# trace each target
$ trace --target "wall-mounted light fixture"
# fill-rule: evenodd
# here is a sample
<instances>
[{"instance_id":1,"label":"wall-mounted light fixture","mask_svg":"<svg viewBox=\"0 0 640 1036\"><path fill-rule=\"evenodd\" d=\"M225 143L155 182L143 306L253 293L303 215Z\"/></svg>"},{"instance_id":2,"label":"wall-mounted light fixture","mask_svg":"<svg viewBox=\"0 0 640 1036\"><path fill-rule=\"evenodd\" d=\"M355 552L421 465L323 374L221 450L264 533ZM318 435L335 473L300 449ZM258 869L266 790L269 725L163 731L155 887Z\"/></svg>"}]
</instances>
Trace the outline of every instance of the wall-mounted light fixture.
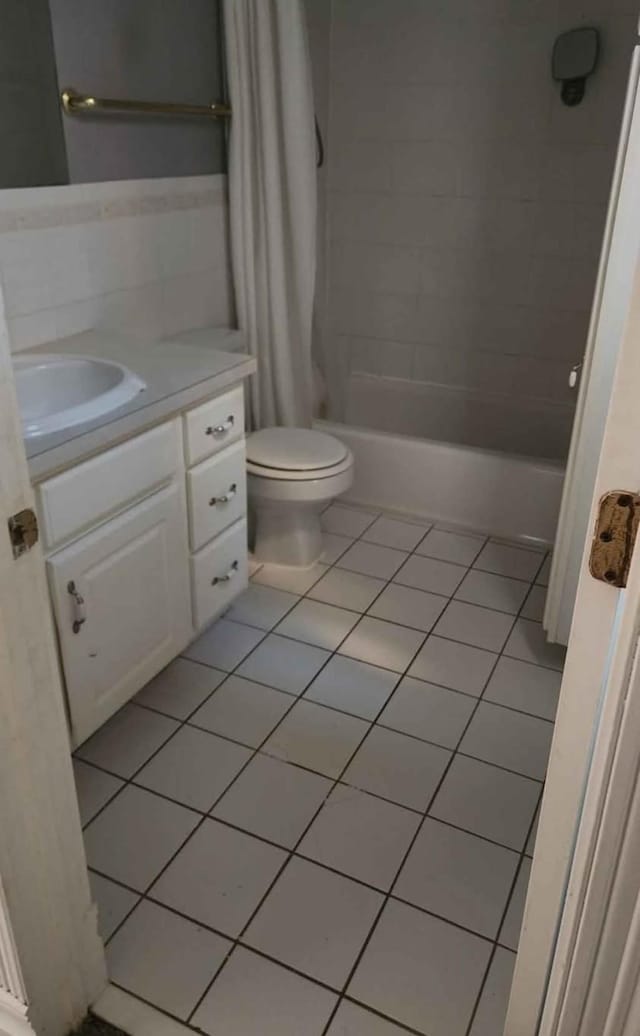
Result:
<instances>
[{"instance_id":1,"label":"wall-mounted light fixture","mask_svg":"<svg viewBox=\"0 0 640 1036\"><path fill-rule=\"evenodd\" d=\"M593 73L597 65L600 47L599 31L590 27L572 29L558 36L554 44L552 58L552 74L554 79L562 83L561 98L567 106L574 106L580 103L584 96L586 78Z\"/></svg>"}]
</instances>

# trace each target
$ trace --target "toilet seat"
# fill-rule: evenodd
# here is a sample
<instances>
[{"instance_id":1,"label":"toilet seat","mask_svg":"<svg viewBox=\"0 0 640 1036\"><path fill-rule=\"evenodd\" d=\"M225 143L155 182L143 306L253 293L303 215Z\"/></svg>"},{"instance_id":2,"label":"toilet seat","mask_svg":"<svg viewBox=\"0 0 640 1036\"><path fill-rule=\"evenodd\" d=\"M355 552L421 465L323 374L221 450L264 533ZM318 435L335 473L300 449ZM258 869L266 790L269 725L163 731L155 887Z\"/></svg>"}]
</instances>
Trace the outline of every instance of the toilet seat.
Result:
<instances>
[{"instance_id":1,"label":"toilet seat","mask_svg":"<svg viewBox=\"0 0 640 1036\"><path fill-rule=\"evenodd\" d=\"M337 439L325 433L305 428L266 428L252 434L247 440L247 471L252 476L281 481L308 481L335 477L350 469L353 464L353 458L349 449Z\"/></svg>"}]
</instances>

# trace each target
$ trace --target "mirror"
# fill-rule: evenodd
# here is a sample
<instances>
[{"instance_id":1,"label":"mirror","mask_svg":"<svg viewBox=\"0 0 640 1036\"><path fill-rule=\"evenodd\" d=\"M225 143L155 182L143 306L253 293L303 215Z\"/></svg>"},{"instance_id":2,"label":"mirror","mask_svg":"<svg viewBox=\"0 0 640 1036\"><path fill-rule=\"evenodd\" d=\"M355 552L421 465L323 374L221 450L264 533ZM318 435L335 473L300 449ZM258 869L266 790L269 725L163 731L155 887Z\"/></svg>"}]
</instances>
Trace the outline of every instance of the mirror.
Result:
<instances>
[{"instance_id":1,"label":"mirror","mask_svg":"<svg viewBox=\"0 0 640 1036\"><path fill-rule=\"evenodd\" d=\"M98 115L68 116L61 111L60 93L66 86L94 96L205 105L223 99L222 25L219 0L83 0L0 0L0 188L15 188L139 178L185 176L225 171L224 121L182 116Z\"/></svg>"},{"instance_id":2,"label":"mirror","mask_svg":"<svg viewBox=\"0 0 640 1036\"><path fill-rule=\"evenodd\" d=\"M552 63L552 73L555 80L562 82L562 101L569 106L575 106L584 98L586 78L595 70L599 53L599 34L596 28L579 28L563 33L557 38L553 48Z\"/></svg>"}]
</instances>

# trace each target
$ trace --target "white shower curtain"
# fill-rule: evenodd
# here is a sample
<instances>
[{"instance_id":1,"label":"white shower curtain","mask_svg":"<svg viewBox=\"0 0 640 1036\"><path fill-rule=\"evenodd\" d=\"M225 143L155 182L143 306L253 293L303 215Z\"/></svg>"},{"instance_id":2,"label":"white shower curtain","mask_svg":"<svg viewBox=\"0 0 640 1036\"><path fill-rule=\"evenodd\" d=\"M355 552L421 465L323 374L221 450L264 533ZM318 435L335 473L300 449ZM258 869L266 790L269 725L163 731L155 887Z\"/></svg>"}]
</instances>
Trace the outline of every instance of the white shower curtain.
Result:
<instances>
[{"instance_id":1,"label":"white shower curtain","mask_svg":"<svg viewBox=\"0 0 640 1036\"><path fill-rule=\"evenodd\" d=\"M229 160L229 187L232 259L238 321L247 336L250 351L258 358L258 374L252 389L252 420L255 428L272 425L307 426L311 423L311 334L316 255L316 184L314 111L306 25L301 0L224 0L227 75L232 113Z\"/></svg>"}]
</instances>

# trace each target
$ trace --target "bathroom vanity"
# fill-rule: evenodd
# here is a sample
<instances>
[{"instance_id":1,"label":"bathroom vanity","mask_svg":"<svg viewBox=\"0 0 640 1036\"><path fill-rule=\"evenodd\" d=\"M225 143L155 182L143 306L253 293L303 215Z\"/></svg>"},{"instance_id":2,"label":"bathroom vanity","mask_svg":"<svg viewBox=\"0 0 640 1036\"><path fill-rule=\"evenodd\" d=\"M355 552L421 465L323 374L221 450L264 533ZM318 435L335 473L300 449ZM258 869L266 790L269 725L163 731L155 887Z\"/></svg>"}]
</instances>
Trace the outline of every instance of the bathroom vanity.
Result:
<instances>
[{"instance_id":1,"label":"bathroom vanity","mask_svg":"<svg viewBox=\"0 0 640 1036\"><path fill-rule=\"evenodd\" d=\"M125 351L127 364L148 386L135 400L91 425L56 433L45 442L27 442L36 494L37 509L74 747L84 740L165 666L208 624L229 605L247 583L247 546L243 379L255 369L249 356L175 341L145 346L80 335L72 346L80 356L92 350L121 361ZM55 347L68 354L72 339Z\"/></svg>"}]
</instances>

